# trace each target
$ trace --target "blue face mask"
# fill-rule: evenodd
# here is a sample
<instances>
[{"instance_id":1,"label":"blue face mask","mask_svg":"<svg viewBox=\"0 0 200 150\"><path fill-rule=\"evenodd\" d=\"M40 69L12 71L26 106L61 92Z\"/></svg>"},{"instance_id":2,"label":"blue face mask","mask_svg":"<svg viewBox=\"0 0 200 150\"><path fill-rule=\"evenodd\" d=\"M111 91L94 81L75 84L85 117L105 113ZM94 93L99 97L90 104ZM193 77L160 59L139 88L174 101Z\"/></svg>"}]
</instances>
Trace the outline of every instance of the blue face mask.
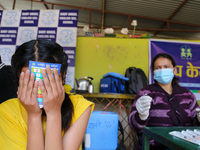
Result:
<instances>
[{"instance_id":1,"label":"blue face mask","mask_svg":"<svg viewBox=\"0 0 200 150\"><path fill-rule=\"evenodd\" d=\"M167 84L171 82L174 76L173 69L169 68L171 69L167 68L169 69L159 69L154 71L154 79L160 83L163 84Z\"/></svg>"}]
</instances>

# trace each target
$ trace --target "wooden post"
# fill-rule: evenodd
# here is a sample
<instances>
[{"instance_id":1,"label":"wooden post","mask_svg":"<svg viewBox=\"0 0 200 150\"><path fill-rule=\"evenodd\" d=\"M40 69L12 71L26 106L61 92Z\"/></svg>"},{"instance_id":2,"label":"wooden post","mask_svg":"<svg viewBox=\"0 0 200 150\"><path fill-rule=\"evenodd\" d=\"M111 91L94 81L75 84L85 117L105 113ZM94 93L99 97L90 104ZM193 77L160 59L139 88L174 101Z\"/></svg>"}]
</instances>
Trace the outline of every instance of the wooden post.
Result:
<instances>
[{"instance_id":1,"label":"wooden post","mask_svg":"<svg viewBox=\"0 0 200 150\"><path fill-rule=\"evenodd\" d=\"M16 0L13 0L13 8L12 8L14 11L15 7Z\"/></svg>"},{"instance_id":2,"label":"wooden post","mask_svg":"<svg viewBox=\"0 0 200 150\"><path fill-rule=\"evenodd\" d=\"M105 5L105 0L103 0L102 12L102 16L101 27L101 33L103 33L104 25L104 19Z\"/></svg>"}]
</instances>

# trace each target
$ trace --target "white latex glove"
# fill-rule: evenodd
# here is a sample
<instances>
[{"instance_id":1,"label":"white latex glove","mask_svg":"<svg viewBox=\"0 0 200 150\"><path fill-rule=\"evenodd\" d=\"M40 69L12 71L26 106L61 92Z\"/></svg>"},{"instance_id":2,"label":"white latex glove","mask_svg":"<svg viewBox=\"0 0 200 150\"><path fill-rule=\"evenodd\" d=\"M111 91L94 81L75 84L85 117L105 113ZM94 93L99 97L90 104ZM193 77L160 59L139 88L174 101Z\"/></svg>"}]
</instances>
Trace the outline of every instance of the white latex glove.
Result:
<instances>
[{"instance_id":1,"label":"white latex glove","mask_svg":"<svg viewBox=\"0 0 200 150\"><path fill-rule=\"evenodd\" d=\"M141 120L145 120L147 119L149 115L149 111L151 104L152 98L150 96L146 95L143 96L142 96L137 100L136 104L136 108L139 114L139 116Z\"/></svg>"},{"instance_id":2,"label":"white latex glove","mask_svg":"<svg viewBox=\"0 0 200 150\"><path fill-rule=\"evenodd\" d=\"M196 112L198 121L200 122L200 108L196 108Z\"/></svg>"}]
</instances>

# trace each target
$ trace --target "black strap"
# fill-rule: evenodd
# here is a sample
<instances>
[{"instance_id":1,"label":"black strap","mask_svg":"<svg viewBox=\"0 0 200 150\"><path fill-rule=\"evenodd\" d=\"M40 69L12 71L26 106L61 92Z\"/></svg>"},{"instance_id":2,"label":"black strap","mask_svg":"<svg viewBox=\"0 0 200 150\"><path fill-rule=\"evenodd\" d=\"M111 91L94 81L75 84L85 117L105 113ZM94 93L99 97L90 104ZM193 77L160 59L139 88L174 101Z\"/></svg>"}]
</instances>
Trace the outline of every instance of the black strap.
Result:
<instances>
[{"instance_id":1,"label":"black strap","mask_svg":"<svg viewBox=\"0 0 200 150\"><path fill-rule=\"evenodd\" d=\"M122 138L118 145L119 146L115 149L118 150L126 150L124 143L124 131L122 125L120 121L118 121L118 129L120 132L122 136Z\"/></svg>"},{"instance_id":2,"label":"black strap","mask_svg":"<svg viewBox=\"0 0 200 150\"><path fill-rule=\"evenodd\" d=\"M114 83L114 87L116 87L117 92L120 93L121 92L119 86L117 85L117 81L113 81L113 82L112 86ZM119 84L119 83L118 82L118 84Z\"/></svg>"}]
</instances>

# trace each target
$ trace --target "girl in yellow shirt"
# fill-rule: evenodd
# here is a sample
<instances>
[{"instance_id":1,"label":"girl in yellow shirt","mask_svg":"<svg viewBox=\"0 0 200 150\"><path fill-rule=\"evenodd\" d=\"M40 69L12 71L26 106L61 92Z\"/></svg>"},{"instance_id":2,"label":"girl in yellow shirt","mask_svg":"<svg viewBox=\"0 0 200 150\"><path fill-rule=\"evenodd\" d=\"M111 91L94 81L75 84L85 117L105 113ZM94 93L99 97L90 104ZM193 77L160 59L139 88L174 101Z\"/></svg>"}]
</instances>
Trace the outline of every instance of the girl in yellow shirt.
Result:
<instances>
[{"instance_id":1,"label":"girl in yellow shirt","mask_svg":"<svg viewBox=\"0 0 200 150\"><path fill-rule=\"evenodd\" d=\"M79 95L74 95L70 94L68 88L63 86L68 64L67 65L68 57L63 51L62 47L53 41L45 40L33 40L20 45L12 57L11 63L17 76L18 90L17 94L18 98L8 100L0 105L0 149L7 150L50 150L75 150L79 149L85 132L90 115L94 108L94 104L88 101ZM47 66L45 70L42 70L42 74L44 81L44 85L40 78L39 82L34 81L35 75L28 70L29 60L35 61L61 64L60 76L57 69L53 69L54 77L49 66ZM43 109L40 108L37 101L37 95L38 85L40 86L43 98Z\"/></svg>"}]
</instances>

